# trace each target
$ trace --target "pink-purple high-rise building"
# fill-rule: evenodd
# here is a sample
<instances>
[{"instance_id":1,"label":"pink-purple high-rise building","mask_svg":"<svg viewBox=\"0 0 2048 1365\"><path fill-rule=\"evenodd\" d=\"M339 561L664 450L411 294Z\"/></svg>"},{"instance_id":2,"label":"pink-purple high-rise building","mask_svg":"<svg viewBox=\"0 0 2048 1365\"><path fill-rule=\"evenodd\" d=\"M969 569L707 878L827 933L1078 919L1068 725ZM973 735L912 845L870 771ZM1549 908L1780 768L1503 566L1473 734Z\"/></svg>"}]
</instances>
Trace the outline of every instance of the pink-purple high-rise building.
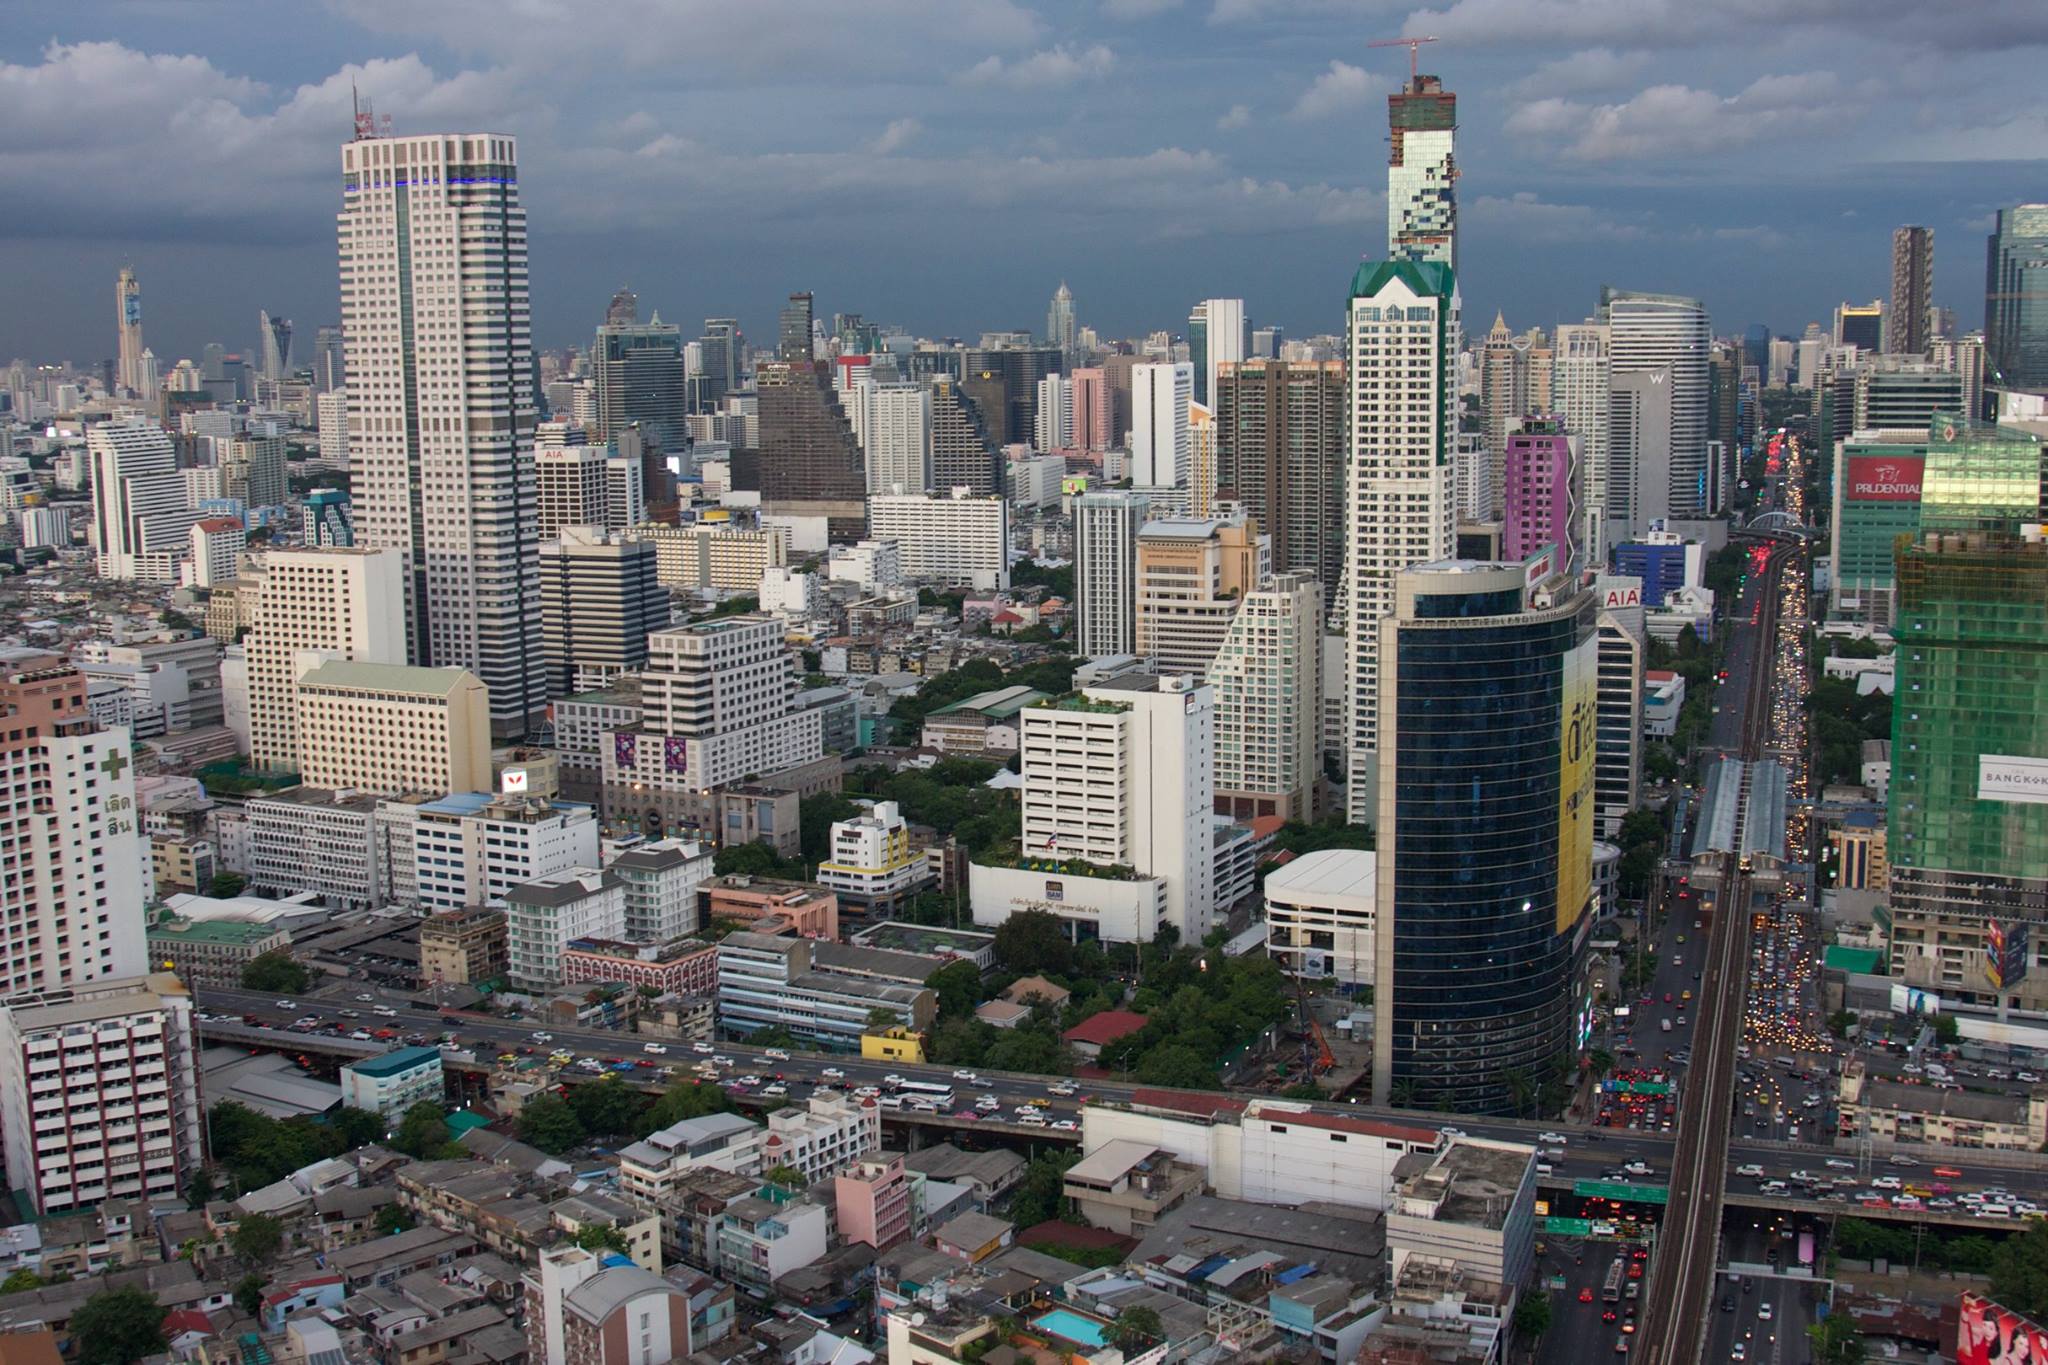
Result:
<instances>
[{"instance_id":1,"label":"pink-purple high-rise building","mask_svg":"<svg viewBox=\"0 0 2048 1365\"><path fill-rule=\"evenodd\" d=\"M1113 448L1117 443L1117 434L1114 430L1114 392L1102 368L1084 367L1073 370L1069 376L1072 386L1072 446L1077 450L1097 452Z\"/></svg>"},{"instance_id":2,"label":"pink-purple high-rise building","mask_svg":"<svg viewBox=\"0 0 2048 1365\"><path fill-rule=\"evenodd\" d=\"M1521 429L1507 438L1504 463L1505 499L1504 556L1510 560L1527 558L1547 546L1556 546L1566 562L1575 563L1577 558L1574 488L1575 441L1556 418L1531 416L1523 421Z\"/></svg>"}]
</instances>

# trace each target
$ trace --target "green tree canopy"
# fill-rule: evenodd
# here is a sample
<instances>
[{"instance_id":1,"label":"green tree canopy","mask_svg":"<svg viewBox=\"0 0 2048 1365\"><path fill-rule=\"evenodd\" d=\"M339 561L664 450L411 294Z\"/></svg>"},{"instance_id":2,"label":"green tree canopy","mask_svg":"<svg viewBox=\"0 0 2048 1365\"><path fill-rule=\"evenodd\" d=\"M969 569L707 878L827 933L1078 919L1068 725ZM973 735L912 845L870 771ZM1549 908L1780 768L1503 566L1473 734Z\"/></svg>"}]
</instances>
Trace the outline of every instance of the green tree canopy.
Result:
<instances>
[{"instance_id":1,"label":"green tree canopy","mask_svg":"<svg viewBox=\"0 0 2048 1365\"><path fill-rule=\"evenodd\" d=\"M252 1270L260 1270L276 1259L284 1245L284 1230L282 1222L272 1215L256 1213L242 1217L229 1237L229 1245L237 1259Z\"/></svg>"},{"instance_id":2,"label":"green tree canopy","mask_svg":"<svg viewBox=\"0 0 2048 1365\"><path fill-rule=\"evenodd\" d=\"M344 1151L382 1141L386 1131L386 1125L382 1116L374 1112L351 1106L343 1106L328 1116L327 1125L336 1135Z\"/></svg>"},{"instance_id":3,"label":"green tree canopy","mask_svg":"<svg viewBox=\"0 0 2048 1365\"><path fill-rule=\"evenodd\" d=\"M41 1287L43 1282L40 1276L33 1270L23 1268L10 1273L4 1280L0 1280L0 1294L10 1294Z\"/></svg>"},{"instance_id":4,"label":"green tree canopy","mask_svg":"<svg viewBox=\"0 0 2048 1365\"><path fill-rule=\"evenodd\" d=\"M275 949L252 958L241 969L241 984L244 989L260 992L293 995L305 992L311 985L311 971L293 958L286 949Z\"/></svg>"},{"instance_id":5,"label":"green tree canopy","mask_svg":"<svg viewBox=\"0 0 2048 1365\"><path fill-rule=\"evenodd\" d=\"M259 1314L262 1306L263 1292L266 1282L263 1276L251 1271L239 1281L233 1291L233 1297L238 1307L251 1318Z\"/></svg>"},{"instance_id":6,"label":"green tree canopy","mask_svg":"<svg viewBox=\"0 0 2048 1365\"><path fill-rule=\"evenodd\" d=\"M595 1138L611 1138L630 1134L634 1129L642 1111L648 1104L641 1092L627 1085L612 1073L600 1079L571 1087L566 1100L585 1135Z\"/></svg>"},{"instance_id":7,"label":"green tree canopy","mask_svg":"<svg viewBox=\"0 0 2048 1365\"><path fill-rule=\"evenodd\" d=\"M635 1137L643 1137L683 1121L716 1113L733 1112L734 1106L726 1091L717 1085L683 1082L673 1086L641 1113L633 1128Z\"/></svg>"},{"instance_id":8,"label":"green tree canopy","mask_svg":"<svg viewBox=\"0 0 2048 1365\"><path fill-rule=\"evenodd\" d=\"M442 1105L429 1099L413 1104L404 1114L390 1144L394 1149L419 1159L429 1159L450 1141L450 1131L446 1122L446 1112Z\"/></svg>"},{"instance_id":9,"label":"green tree canopy","mask_svg":"<svg viewBox=\"0 0 2048 1365\"><path fill-rule=\"evenodd\" d=\"M517 1119L519 1138L546 1153L557 1155L581 1143L585 1136L582 1124L567 1102L549 1092L527 1099Z\"/></svg>"},{"instance_id":10,"label":"green tree canopy","mask_svg":"<svg viewBox=\"0 0 2048 1365\"><path fill-rule=\"evenodd\" d=\"M70 1326L77 1365L122 1365L166 1351L169 1343L162 1327L165 1310L153 1294L136 1286L103 1290L87 1299L72 1316Z\"/></svg>"},{"instance_id":11,"label":"green tree canopy","mask_svg":"<svg viewBox=\"0 0 2048 1365\"><path fill-rule=\"evenodd\" d=\"M1812 1365L1863 1365L1867 1358L1862 1338L1856 1329L1854 1322L1845 1312L1837 1311L1807 1328Z\"/></svg>"},{"instance_id":12,"label":"green tree canopy","mask_svg":"<svg viewBox=\"0 0 2048 1365\"><path fill-rule=\"evenodd\" d=\"M1065 925L1057 916L1045 911L1026 910L1011 915L996 929L994 947L995 957L1005 970L1020 974L1065 974L1072 958L1072 948Z\"/></svg>"},{"instance_id":13,"label":"green tree canopy","mask_svg":"<svg viewBox=\"0 0 2048 1365\"><path fill-rule=\"evenodd\" d=\"M937 1017L942 1021L971 1015L981 1001L982 979L980 969L970 960L960 958L932 972L925 984L933 989L937 998Z\"/></svg>"},{"instance_id":14,"label":"green tree canopy","mask_svg":"<svg viewBox=\"0 0 2048 1365\"><path fill-rule=\"evenodd\" d=\"M1513 1317L1514 1334L1526 1341L1540 1337L1549 1329L1552 1316L1552 1304L1548 1293L1535 1289L1527 1289L1522 1294Z\"/></svg>"},{"instance_id":15,"label":"green tree canopy","mask_svg":"<svg viewBox=\"0 0 2048 1365\"><path fill-rule=\"evenodd\" d=\"M1156 1310L1142 1304L1123 1309L1111 1323L1111 1341L1121 1349L1130 1352L1164 1340L1164 1325Z\"/></svg>"},{"instance_id":16,"label":"green tree canopy","mask_svg":"<svg viewBox=\"0 0 2048 1365\"><path fill-rule=\"evenodd\" d=\"M583 1228L577 1233L574 1240L577 1246L586 1251L610 1251L629 1255L631 1247L624 1233L614 1226L591 1225Z\"/></svg>"},{"instance_id":17,"label":"green tree canopy","mask_svg":"<svg viewBox=\"0 0 2048 1365\"><path fill-rule=\"evenodd\" d=\"M403 1206L394 1203L385 1205L378 1210L373 1225L379 1235L386 1236L409 1230L415 1225L411 1216Z\"/></svg>"},{"instance_id":18,"label":"green tree canopy","mask_svg":"<svg viewBox=\"0 0 2048 1365\"><path fill-rule=\"evenodd\" d=\"M2048 1223L2029 1219L2026 1231L2009 1238L1999 1247L1992 1260L1990 1274L1992 1295L2003 1304L2037 1321L2048 1320Z\"/></svg>"},{"instance_id":19,"label":"green tree canopy","mask_svg":"<svg viewBox=\"0 0 2048 1365\"><path fill-rule=\"evenodd\" d=\"M239 896L249 883L245 876L231 872L219 872L212 877L207 892L209 896L220 899L231 899Z\"/></svg>"}]
</instances>

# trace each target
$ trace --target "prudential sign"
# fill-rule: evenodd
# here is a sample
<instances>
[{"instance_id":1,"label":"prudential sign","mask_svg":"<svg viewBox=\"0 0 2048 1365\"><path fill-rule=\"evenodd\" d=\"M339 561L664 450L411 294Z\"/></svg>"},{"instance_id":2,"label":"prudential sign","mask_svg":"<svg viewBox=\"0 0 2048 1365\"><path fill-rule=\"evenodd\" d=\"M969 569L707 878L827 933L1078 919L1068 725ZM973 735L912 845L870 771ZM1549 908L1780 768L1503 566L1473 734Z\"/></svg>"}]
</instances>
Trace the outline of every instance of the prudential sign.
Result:
<instances>
[{"instance_id":1,"label":"prudential sign","mask_svg":"<svg viewBox=\"0 0 2048 1365\"><path fill-rule=\"evenodd\" d=\"M2003 802L2048 804L2048 759L2030 757L1980 754L1977 799Z\"/></svg>"}]
</instances>

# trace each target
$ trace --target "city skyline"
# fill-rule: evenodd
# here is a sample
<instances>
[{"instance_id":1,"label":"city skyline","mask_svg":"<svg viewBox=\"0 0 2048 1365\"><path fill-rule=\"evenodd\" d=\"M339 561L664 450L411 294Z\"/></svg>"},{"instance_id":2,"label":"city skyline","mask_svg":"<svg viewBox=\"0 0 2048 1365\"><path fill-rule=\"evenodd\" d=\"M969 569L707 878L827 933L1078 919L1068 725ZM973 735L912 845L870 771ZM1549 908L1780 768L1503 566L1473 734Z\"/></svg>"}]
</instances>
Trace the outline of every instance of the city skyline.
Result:
<instances>
[{"instance_id":1,"label":"city skyline","mask_svg":"<svg viewBox=\"0 0 2048 1365\"><path fill-rule=\"evenodd\" d=\"M520 137L533 227L536 344L585 345L611 291L626 284L671 322L732 315L758 340L789 287L814 289L823 313L855 309L932 336L1040 324L1052 287L1067 279L1082 323L1109 337L1180 328L1198 297L1244 297L1248 314L1299 335L1337 329L1331 294L1376 245L1385 215L1384 100L1401 79L1403 52L1367 52L1364 41L1408 31L1441 35L1422 62L1460 96L1461 233L1467 312L1545 326L1582 319L1601 283L1698 295L1729 330L1755 319L1792 334L1839 302L1887 292L1891 229L1910 221L1936 230L1935 298L1969 328L1981 320L1977 257L1994 208L2043 196L2033 133L2044 113L2003 98L2048 19L1977 6L1922 21L1915 6L1886 5L1856 26L1735 12L1715 27L1564 0L1544 26L1482 0L1411 13L1405 5L1276 17L1254 1L1113 0L1070 16L977 0L913 71L898 54L914 13L885 5L855 34L829 9L795 37L731 15L652 22L628 57L609 21L568 26L548 7L516 27L468 22L466 5L336 4L283 32L237 21L243 0L218 0L218 23L28 3L0 18L0 82L22 115L0 193L42 207L0 235L0 262L21 305L0 321L0 354L91 364L114 351L104 320L106 280L131 263L142 278L150 340L164 366L212 341L250 351L259 307L313 326L338 314L323 260L331 243L331 148L346 136L352 83L405 133L461 124ZM119 89L118 126L95 130L75 94ZM696 46L739 54L678 91L660 63L698 78ZM191 173L159 186L133 168L174 151ZM1941 74L1905 57L1927 43L1944 50ZM1774 61L1759 68L1747 43L1769 33ZM791 70L813 72L799 98L781 98ZM926 234L932 220L973 230Z\"/></svg>"}]
</instances>

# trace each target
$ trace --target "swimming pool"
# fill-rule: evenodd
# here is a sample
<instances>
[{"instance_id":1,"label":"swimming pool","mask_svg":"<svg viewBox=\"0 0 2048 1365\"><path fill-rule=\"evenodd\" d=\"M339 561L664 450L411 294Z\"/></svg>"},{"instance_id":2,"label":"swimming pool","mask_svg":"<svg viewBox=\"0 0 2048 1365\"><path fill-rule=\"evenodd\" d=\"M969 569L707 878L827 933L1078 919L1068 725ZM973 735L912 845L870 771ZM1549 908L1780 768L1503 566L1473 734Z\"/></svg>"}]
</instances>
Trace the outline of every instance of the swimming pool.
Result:
<instances>
[{"instance_id":1,"label":"swimming pool","mask_svg":"<svg viewBox=\"0 0 2048 1365\"><path fill-rule=\"evenodd\" d=\"M1108 1343L1102 1324L1064 1308L1055 1308L1030 1320L1032 1326L1047 1333L1090 1348L1098 1348Z\"/></svg>"}]
</instances>

